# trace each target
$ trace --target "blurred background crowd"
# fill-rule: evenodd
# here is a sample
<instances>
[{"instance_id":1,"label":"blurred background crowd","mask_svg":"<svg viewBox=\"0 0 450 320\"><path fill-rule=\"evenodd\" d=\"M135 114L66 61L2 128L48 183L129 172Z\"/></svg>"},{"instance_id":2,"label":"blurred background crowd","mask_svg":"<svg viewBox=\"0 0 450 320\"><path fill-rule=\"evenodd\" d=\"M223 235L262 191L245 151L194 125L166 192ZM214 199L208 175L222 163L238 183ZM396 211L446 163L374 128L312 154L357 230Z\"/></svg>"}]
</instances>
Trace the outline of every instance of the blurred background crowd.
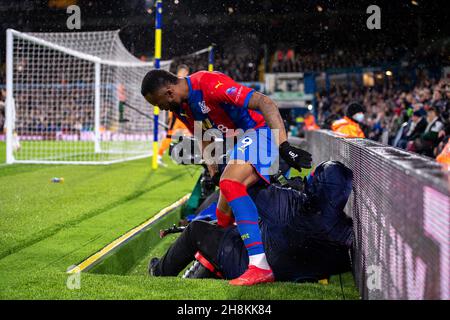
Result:
<instances>
[{"instance_id":1,"label":"blurred background crowd","mask_svg":"<svg viewBox=\"0 0 450 320\"><path fill-rule=\"evenodd\" d=\"M268 73L304 73L316 76L349 74L358 71L361 75L367 68L381 68L382 74L375 72L371 83L353 78L344 82L331 80L323 85L317 85L311 103L316 124L323 128L330 128L332 121L344 117L349 103L357 101L364 109L364 118L360 125L367 138L435 158L450 136L450 82L443 70L450 65L450 41L442 6L439 2L409 1L390 2L381 0L379 4L383 11L382 30L367 30L366 25L366 2L351 3L341 0L332 2L322 1L227 1L216 3L181 1L165 2L163 41L163 59L172 61L171 67L174 72L179 64L188 64L191 73L209 68L207 54L195 55L189 54L215 43L214 69L226 73L237 81L251 85L264 82ZM109 13L104 17L90 16L89 10L83 12L83 31L121 29L120 37L129 51L144 60L151 60L153 49L153 1L131 0L126 4L115 0L102 5L102 10ZM62 9L48 8L46 2L32 4L33 12L49 19L44 19L37 24L34 19L27 20L27 12L20 3L0 1L0 12L9 12L0 23L0 133L4 126L5 41L4 34L7 26L21 25L20 31L64 31L66 15ZM302 135L303 126L295 122L295 117L286 116L287 127L298 126L293 135ZM79 6L95 8L99 4L95 1L78 0ZM75 115L80 123L84 115ZM42 105L42 101L28 102Z\"/></svg>"}]
</instances>

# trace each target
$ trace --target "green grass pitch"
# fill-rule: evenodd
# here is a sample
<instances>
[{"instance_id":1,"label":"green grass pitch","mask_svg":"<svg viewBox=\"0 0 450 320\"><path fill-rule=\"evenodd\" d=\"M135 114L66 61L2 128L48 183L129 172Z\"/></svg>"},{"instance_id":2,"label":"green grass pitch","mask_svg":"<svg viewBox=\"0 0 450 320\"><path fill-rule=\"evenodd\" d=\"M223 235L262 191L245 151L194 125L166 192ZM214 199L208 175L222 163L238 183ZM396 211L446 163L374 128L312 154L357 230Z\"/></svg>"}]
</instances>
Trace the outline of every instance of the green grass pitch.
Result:
<instances>
[{"instance_id":1,"label":"green grass pitch","mask_svg":"<svg viewBox=\"0 0 450 320\"><path fill-rule=\"evenodd\" d=\"M149 257L161 255L171 243L173 236L155 246L142 261L125 275L81 273L80 289L70 290L66 284L68 278L66 271L68 267L80 262L129 230L138 225L191 190L200 172L199 168L192 167L188 168L170 164L168 168L151 171L149 158L107 166L20 165L0 165L0 299L343 299L338 277L332 277L330 285L282 283L266 284L249 288L233 287L220 280L190 280L172 277L164 278L152 278L146 275L146 264ZM359 299L351 275L346 274L342 277L346 299ZM5 162L5 145L0 141L0 163ZM62 185L50 183L51 177L64 177L65 181Z\"/></svg>"},{"instance_id":2,"label":"green grass pitch","mask_svg":"<svg viewBox=\"0 0 450 320\"><path fill-rule=\"evenodd\" d=\"M124 157L132 157L141 154L143 154L151 148L151 143L144 141L124 141L100 142L100 149L106 152L95 153L95 146L93 142L79 141L22 141L20 151L14 153L15 160L25 160L30 159L62 161L86 161L90 162L97 161L111 161L118 160ZM137 153L126 153L130 151L136 152L138 150L143 152Z\"/></svg>"}]
</instances>

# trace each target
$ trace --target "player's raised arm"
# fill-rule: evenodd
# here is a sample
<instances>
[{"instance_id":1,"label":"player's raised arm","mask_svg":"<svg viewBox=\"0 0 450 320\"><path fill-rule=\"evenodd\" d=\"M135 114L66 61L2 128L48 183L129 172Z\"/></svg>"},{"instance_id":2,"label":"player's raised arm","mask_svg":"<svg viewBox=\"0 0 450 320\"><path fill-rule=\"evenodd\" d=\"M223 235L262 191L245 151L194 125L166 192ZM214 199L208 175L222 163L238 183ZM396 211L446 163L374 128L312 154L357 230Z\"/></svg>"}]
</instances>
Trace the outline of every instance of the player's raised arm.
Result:
<instances>
[{"instance_id":1,"label":"player's raised arm","mask_svg":"<svg viewBox=\"0 0 450 320\"><path fill-rule=\"evenodd\" d=\"M278 134L274 134L277 140L277 144L279 145L280 155L290 166L300 170L303 168L311 168L312 157L310 153L289 144L287 140L287 136L283 121L278 108L275 102L264 94L258 92L254 92L251 97L248 103L248 108L261 111L268 126L273 130L277 130Z\"/></svg>"}]
</instances>

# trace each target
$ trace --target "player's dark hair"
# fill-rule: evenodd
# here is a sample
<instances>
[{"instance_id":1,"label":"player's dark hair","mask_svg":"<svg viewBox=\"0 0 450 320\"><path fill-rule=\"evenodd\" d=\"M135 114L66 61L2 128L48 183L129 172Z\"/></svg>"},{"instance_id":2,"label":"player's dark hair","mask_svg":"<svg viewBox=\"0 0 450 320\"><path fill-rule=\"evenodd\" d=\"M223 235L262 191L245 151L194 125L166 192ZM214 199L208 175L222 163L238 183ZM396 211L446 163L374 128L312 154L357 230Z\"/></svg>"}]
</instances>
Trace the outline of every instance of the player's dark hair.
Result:
<instances>
[{"instance_id":1,"label":"player's dark hair","mask_svg":"<svg viewBox=\"0 0 450 320\"><path fill-rule=\"evenodd\" d=\"M176 84L178 80L178 77L172 73L165 70L156 69L148 72L145 76L142 82L141 87L141 93L144 97L148 94L152 94L164 86L172 84Z\"/></svg>"}]
</instances>

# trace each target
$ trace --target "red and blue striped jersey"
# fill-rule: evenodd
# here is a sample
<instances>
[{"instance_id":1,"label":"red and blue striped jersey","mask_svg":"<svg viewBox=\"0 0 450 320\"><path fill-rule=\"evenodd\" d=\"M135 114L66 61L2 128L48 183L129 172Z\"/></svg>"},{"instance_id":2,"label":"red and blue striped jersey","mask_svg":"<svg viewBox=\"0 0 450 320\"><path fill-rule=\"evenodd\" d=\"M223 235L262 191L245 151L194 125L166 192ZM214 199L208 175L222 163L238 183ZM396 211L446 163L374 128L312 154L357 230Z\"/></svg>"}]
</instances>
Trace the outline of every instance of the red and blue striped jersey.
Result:
<instances>
[{"instance_id":1,"label":"red and blue striped jersey","mask_svg":"<svg viewBox=\"0 0 450 320\"><path fill-rule=\"evenodd\" d=\"M218 72L199 71L186 78L189 88L188 102L182 104L180 109L174 113L180 120L184 122L190 131L194 132L194 121L201 121L203 130L214 128L219 129L225 136L230 129L241 129L245 131L249 129L262 127L266 125L263 115L258 111L247 108L250 99L255 90L239 84L229 77L222 73Z\"/></svg>"}]
</instances>

